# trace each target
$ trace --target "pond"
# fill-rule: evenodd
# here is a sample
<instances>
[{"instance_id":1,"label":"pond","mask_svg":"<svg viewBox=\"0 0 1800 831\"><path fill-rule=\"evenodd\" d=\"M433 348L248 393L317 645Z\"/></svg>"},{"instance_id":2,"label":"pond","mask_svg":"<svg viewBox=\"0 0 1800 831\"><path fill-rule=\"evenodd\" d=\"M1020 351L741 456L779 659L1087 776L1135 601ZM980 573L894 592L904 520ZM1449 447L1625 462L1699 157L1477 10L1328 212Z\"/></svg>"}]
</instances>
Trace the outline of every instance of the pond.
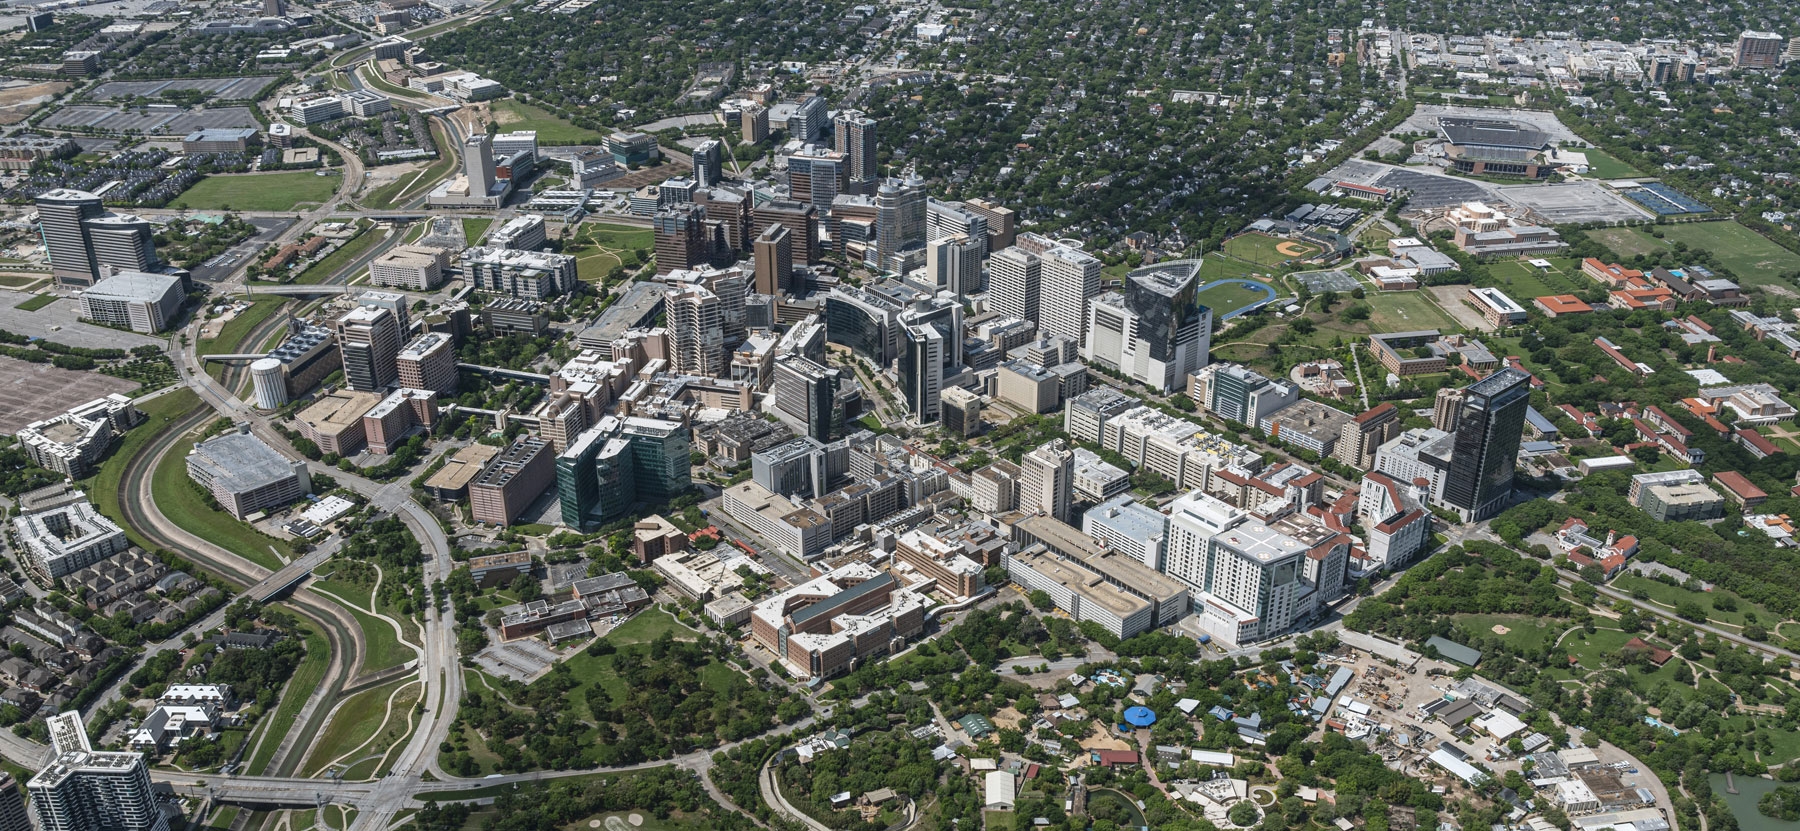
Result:
<instances>
[{"instance_id":1,"label":"pond","mask_svg":"<svg viewBox=\"0 0 1800 831\"><path fill-rule=\"evenodd\" d=\"M1800 831L1800 822L1790 822L1774 819L1763 815L1757 809L1757 803L1761 796L1784 784L1770 779L1732 776L1739 794L1728 793L1726 778L1723 774L1713 774L1708 778L1715 793L1723 797L1733 812L1741 831Z\"/></svg>"}]
</instances>

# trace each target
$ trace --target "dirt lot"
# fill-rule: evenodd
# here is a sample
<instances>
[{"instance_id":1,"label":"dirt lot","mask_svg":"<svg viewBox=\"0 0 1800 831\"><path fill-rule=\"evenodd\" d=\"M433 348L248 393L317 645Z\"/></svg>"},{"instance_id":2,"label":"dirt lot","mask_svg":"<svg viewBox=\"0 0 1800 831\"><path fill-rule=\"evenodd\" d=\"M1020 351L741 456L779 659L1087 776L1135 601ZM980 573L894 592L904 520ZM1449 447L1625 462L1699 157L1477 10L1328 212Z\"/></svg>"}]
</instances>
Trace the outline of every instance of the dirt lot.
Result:
<instances>
[{"instance_id":1,"label":"dirt lot","mask_svg":"<svg viewBox=\"0 0 1800 831\"><path fill-rule=\"evenodd\" d=\"M134 382L97 373L63 370L44 364L37 364L0 356L0 432L11 434L33 421L64 412L74 405L84 403L111 393L126 393L139 386Z\"/></svg>"},{"instance_id":2,"label":"dirt lot","mask_svg":"<svg viewBox=\"0 0 1800 831\"><path fill-rule=\"evenodd\" d=\"M0 125L9 125L21 122L40 105L50 100L52 96L62 93L72 86L66 82L44 82L0 89Z\"/></svg>"},{"instance_id":3,"label":"dirt lot","mask_svg":"<svg viewBox=\"0 0 1800 831\"><path fill-rule=\"evenodd\" d=\"M1494 330L1484 317L1468 304L1469 285L1448 285L1444 286L1427 287L1421 290L1429 292L1440 307L1461 325L1472 330L1485 332Z\"/></svg>"}]
</instances>

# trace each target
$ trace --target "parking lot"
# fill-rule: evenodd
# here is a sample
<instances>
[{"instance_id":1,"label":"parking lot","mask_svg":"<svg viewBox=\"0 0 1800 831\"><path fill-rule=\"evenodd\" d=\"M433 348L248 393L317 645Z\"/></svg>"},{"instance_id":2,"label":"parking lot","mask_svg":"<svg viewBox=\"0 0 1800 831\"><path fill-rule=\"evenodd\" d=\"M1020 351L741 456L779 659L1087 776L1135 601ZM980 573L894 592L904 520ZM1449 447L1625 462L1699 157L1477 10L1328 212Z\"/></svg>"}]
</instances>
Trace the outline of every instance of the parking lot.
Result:
<instances>
[{"instance_id":1,"label":"parking lot","mask_svg":"<svg viewBox=\"0 0 1800 831\"><path fill-rule=\"evenodd\" d=\"M1398 133L1437 132L1439 117L1497 119L1520 122L1546 134L1554 141L1580 143L1585 144L1550 112L1507 108L1419 104L1411 116L1393 131Z\"/></svg>"},{"instance_id":2,"label":"parking lot","mask_svg":"<svg viewBox=\"0 0 1800 831\"><path fill-rule=\"evenodd\" d=\"M482 669L494 675L528 683L542 675L562 657L544 642L535 638L523 638L515 641L491 644L476 655L475 662Z\"/></svg>"},{"instance_id":3,"label":"parking lot","mask_svg":"<svg viewBox=\"0 0 1800 831\"><path fill-rule=\"evenodd\" d=\"M1534 211L1551 224L1594 222L1644 221L1654 217L1598 182L1584 181L1553 184L1503 186L1495 189L1502 200Z\"/></svg>"},{"instance_id":4,"label":"parking lot","mask_svg":"<svg viewBox=\"0 0 1800 831\"><path fill-rule=\"evenodd\" d=\"M42 337L72 346L95 348L114 348L127 349L148 344L162 344L163 340L127 331L98 326L78 321L79 301L64 297L36 311L24 311L15 307L29 298L29 294L8 290L0 290L0 328L29 337Z\"/></svg>"},{"instance_id":5,"label":"parking lot","mask_svg":"<svg viewBox=\"0 0 1800 831\"><path fill-rule=\"evenodd\" d=\"M1292 274L1293 278L1305 285L1309 291L1316 293L1327 291L1348 292L1365 285L1349 272L1338 270L1328 271L1303 272Z\"/></svg>"},{"instance_id":6,"label":"parking lot","mask_svg":"<svg viewBox=\"0 0 1800 831\"><path fill-rule=\"evenodd\" d=\"M91 100L104 102L117 98L133 97L156 98L165 92L194 90L204 92L210 97L228 100L248 100L275 79L272 75L240 78L181 79L142 81L113 81L99 85L85 96Z\"/></svg>"},{"instance_id":7,"label":"parking lot","mask_svg":"<svg viewBox=\"0 0 1800 831\"><path fill-rule=\"evenodd\" d=\"M199 129L218 128L255 128L259 126L248 107L199 108L195 109L127 109L112 107L80 105L65 107L42 121L43 127L57 129L90 129L116 133L134 131L144 134L185 134Z\"/></svg>"},{"instance_id":8,"label":"parking lot","mask_svg":"<svg viewBox=\"0 0 1800 831\"><path fill-rule=\"evenodd\" d=\"M126 393L138 387L136 382L92 372L75 371L59 369L47 364L36 364L8 357L0 357L0 432L12 434L31 422L67 411L70 407L113 393Z\"/></svg>"},{"instance_id":9,"label":"parking lot","mask_svg":"<svg viewBox=\"0 0 1800 831\"><path fill-rule=\"evenodd\" d=\"M192 276L196 279L208 282L217 282L227 278L236 271L246 265L259 251L281 235L295 222L291 218L247 218L247 221L259 229L258 233L192 269Z\"/></svg>"}]
</instances>

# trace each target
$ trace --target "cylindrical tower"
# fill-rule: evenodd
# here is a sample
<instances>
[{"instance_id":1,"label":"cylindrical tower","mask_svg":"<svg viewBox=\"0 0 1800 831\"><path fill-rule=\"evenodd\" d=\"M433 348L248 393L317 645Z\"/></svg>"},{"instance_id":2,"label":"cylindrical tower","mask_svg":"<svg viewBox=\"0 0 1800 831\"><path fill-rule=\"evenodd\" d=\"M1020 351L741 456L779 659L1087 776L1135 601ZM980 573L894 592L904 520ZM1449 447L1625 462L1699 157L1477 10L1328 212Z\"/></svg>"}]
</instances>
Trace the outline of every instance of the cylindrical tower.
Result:
<instances>
[{"instance_id":1,"label":"cylindrical tower","mask_svg":"<svg viewBox=\"0 0 1800 831\"><path fill-rule=\"evenodd\" d=\"M258 408L268 410L279 408L288 402L285 365L278 359L270 357L255 360L250 366L255 402Z\"/></svg>"}]
</instances>

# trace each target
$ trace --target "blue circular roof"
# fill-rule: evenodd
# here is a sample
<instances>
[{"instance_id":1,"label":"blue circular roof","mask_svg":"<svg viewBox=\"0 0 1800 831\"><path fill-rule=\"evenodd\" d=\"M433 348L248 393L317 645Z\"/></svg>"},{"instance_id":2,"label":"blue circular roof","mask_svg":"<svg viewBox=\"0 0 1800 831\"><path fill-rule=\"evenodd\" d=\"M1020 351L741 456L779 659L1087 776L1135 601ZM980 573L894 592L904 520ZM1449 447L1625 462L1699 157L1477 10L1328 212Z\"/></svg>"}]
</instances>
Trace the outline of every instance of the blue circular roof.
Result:
<instances>
[{"instance_id":1,"label":"blue circular roof","mask_svg":"<svg viewBox=\"0 0 1800 831\"><path fill-rule=\"evenodd\" d=\"M1149 708L1142 706L1135 706L1125 710L1124 717L1128 723L1137 727L1147 727L1153 725L1157 719L1156 714Z\"/></svg>"}]
</instances>

